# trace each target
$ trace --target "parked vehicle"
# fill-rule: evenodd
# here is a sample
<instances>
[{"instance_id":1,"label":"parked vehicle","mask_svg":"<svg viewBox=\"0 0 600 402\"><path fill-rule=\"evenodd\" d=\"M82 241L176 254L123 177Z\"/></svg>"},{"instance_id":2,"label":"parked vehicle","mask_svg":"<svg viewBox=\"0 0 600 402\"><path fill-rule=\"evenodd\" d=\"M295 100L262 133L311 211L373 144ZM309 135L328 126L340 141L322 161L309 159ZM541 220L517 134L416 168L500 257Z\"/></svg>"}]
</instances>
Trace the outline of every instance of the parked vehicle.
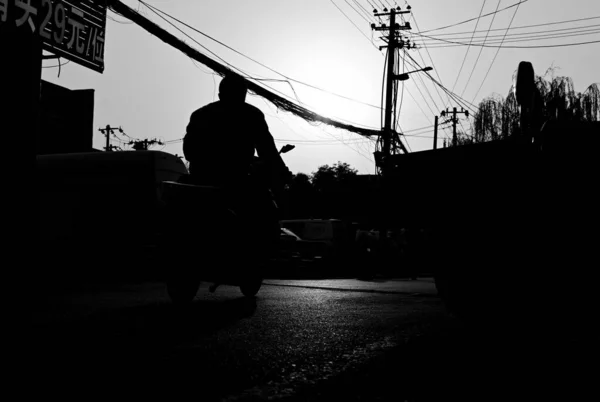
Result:
<instances>
[{"instance_id":1,"label":"parked vehicle","mask_svg":"<svg viewBox=\"0 0 600 402\"><path fill-rule=\"evenodd\" d=\"M334 219L294 219L292 220L282 220L280 225L295 232L304 240L310 242L306 244L307 251L314 257L318 257L333 263L341 261L347 256L353 242L353 235L349 231L348 224L342 220Z\"/></svg>"},{"instance_id":2,"label":"parked vehicle","mask_svg":"<svg viewBox=\"0 0 600 402\"><path fill-rule=\"evenodd\" d=\"M434 273L439 293L452 313L476 323L519 323L514 327L551 325L553 332L557 322L570 331L591 322L594 292L586 286L593 284L593 263L599 237L592 229L598 221L597 203L598 161L597 153L600 128L599 121L574 122L567 118L561 122L551 115L546 122L531 124L539 119L534 115L536 90L532 64L524 62L519 66L516 92L521 120L519 134L502 140L396 155L392 156L389 180L402 190L380 194L391 196L386 223L423 229L427 239L423 246L429 249L420 260Z\"/></svg>"},{"instance_id":3,"label":"parked vehicle","mask_svg":"<svg viewBox=\"0 0 600 402\"><path fill-rule=\"evenodd\" d=\"M292 243L301 239L300 237L290 230L286 228L281 228L280 232L281 240L283 241L292 242Z\"/></svg>"},{"instance_id":4,"label":"parked vehicle","mask_svg":"<svg viewBox=\"0 0 600 402\"><path fill-rule=\"evenodd\" d=\"M300 253L298 244L302 242L302 239L296 234L290 230L282 227L280 230L280 236L278 252L276 257L275 263L288 262L300 258Z\"/></svg>"},{"instance_id":5,"label":"parked vehicle","mask_svg":"<svg viewBox=\"0 0 600 402\"><path fill-rule=\"evenodd\" d=\"M36 155L38 207L38 255L42 256L45 264L38 281L40 291L78 285L82 282L160 280L167 282L168 293L174 303L187 303L194 299L201 280L240 286L242 293L247 296L254 296L262 285L261 267L252 266L250 257L256 248L239 238L260 238L243 226L227 204L223 193L217 188L187 184L188 171L179 157L160 151L124 151L42 155ZM263 196L261 207L273 214L266 230L279 237L277 207L270 189L256 185L257 191ZM263 185L258 168L253 176ZM226 266L233 266L234 270L225 270ZM290 146L281 150L287 152Z\"/></svg>"},{"instance_id":6,"label":"parked vehicle","mask_svg":"<svg viewBox=\"0 0 600 402\"><path fill-rule=\"evenodd\" d=\"M177 180L188 172L182 160L174 155L159 151L125 151L121 152L96 152L36 155L36 191L38 198L38 238L36 254L40 256L41 276L37 279L43 289L49 282L57 289L84 282L144 280L158 280L163 275L164 267L154 263L160 237L159 222L162 209L161 182ZM180 237L182 233L172 233L175 238Z\"/></svg>"}]
</instances>

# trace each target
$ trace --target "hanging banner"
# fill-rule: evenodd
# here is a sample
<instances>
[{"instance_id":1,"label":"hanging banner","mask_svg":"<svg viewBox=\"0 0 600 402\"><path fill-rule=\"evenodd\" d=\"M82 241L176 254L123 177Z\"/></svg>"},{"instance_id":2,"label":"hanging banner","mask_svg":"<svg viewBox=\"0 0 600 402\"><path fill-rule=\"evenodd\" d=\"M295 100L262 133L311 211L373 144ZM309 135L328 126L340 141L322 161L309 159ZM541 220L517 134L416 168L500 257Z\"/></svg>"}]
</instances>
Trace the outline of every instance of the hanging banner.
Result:
<instances>
[{"instance_id":1,"label":"hanging banner","mask_svg":"<svg viewBox=\"0 0 600 402\"><path fill-rule=\"evenodd\" d=\"M106 18L106 0L0 0L0 26L10 24L18 30L27 30L41 37L43 49L98 72L102 73L104 69L104 53Z\"/></svg>"}]
</instances>

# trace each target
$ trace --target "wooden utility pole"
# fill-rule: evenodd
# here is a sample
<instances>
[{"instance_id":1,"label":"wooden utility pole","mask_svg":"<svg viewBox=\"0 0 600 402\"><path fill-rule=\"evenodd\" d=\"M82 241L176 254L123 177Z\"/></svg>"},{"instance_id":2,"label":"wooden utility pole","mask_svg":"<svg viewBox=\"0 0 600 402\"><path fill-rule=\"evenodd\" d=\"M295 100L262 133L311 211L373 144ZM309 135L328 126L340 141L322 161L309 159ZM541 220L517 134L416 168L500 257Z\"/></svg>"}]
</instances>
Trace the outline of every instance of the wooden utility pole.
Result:
<instances>
[{"instance_id":1,"label":"wooden utility pole","mask_svg":"<svg viewBox=\"0 0 600 402\"><path fill-rule=\"evenodd\" d=\"M113 147L110 144L110 135L113 135L116 128L109 125L108 125L104 128L99 128L98 130L103 134L106 136L106 144L105 151L108 152L112 151Z\"/></svg>"},{"instance_id":2,"label":"wooden utility pole","mask_svg":"<svg viewBox=\"0 0 600 402\"><path fill-rule=\"evenodd\" d=\"M438 127L438 116L435 116L434 131L434 135L433 148L434 150L437 149L437 145Z\"/></svg>"},{"instance_id":3,"label":"wooden utility pole","mask_svg":"<svg viewBox=\"0 0 600 402\"><path fill-rule=\"evenodd\" d=\"M453 116L452 120L453 124L453 134L452 145L455 146L457 145L457 132L456 134L457 119L456 115L457 113L457 109L455 106L453 109Z\"/></svg>"},{"instance_id":4,"label":"wooden utility pole","mask_svg":"<svg viewBox=\"0 0 600 402\"><path fill-rule=\"evenodd\" d=\"M389 27L384 24L378 27L372 24L371 29L378 31L388 31L387 38L387 46L379 46L380 50L386 47L388 48L387 60L386 83L386 101L384 126L382 132L383 145L380 160L381 171L383 176L382 184L381 203L382 208L385 212L389 212L391 205L391 189L390 176L392 167L390 155L392 138L394 134L394 128L392 127L393 101L395 80L407 80L409 75L405 74L398 75L394 73L396 49L402 48L405 43L399 37L398 31L402 30L411 29L409 22L404 25L396 24L396 14L410 14L410 8L406 11L401 11L399 6L396 10L392 8L389 12L384 8L384 13L378 13L375 9L374 14L376 17L389 16ZM388 224L384 218L379 224L379 240L382 250L385 250L388 228ZM403 148L401 141L399 145Z\"/></svg>"},{"instance_id":5,"label":"wooden utility pole","mask_svg":"<svg viewBox=\"0 0 600 402\"><path fill-rule=\"evenodd\" d=\"M469 112L463 109L459 112L455 106L452 111L452 115L453 131L452 145L453 147L457 145L457 131L456 131L458 119L457 118L457 114L460 113L464 113L467 118L469 117ZM441 115L442 117L451 112L447 108L445 111L441 111ZM437 122L436 124L436 131L437 129ZM436 123L437 121L437 116L436 118Z\"/></svg>"},{"instance_id":6,"label":"wooden utility pole","mask_svg":"<svg viewBox=\"0 0 600 402\"><path fill-rule=\"evenodd\" d=\"M382 131L383 142L381 163L382 161L382 172L384 177L389 174L390 164L391 143L394 132L392 125L394 81L399 79L403 80L408 78L399 76L394 74L394 67L395 63L396 49L404 47L404 41L398 41L398 32L402 30L408 30L412 28L408 22L404 25L396 24L396 15L410 13L410 9L402 12L398 6L397 9L392 8L389 12L385 8L383 13L374 13L375 17L389 16L389 27L384 24L378 27L372 24L371 28L376 31L388 31L387 40L387 46L379 46L380 49L388 47L387 61L386 84L386 101L384 127Z\"/></svg>"},{"instance_id":7,"label":"wooden utility pole","mask_svg":"<svg viewBox=\"0 0 600 402\"><path fill-rule=\"evenodd\" d=\"M137 140L131 141L127 144L132 145L133 145L133 148L137 151L143 151L148 150L149 146L156 144L160 145L164 145L164 143L156 139L148 140L149 139L146 139L142 140Z\"/></svg>"},{"instance_id":8,"label":"wooden utility pole","mask_svg":"<svg viewBox=\"0 0 600 402\"><path fill-rule=\"evenodd\" d=\"M387 69L386 78L387 76L386 91L385 122L384 124L383 139L384 171L384 176L389 165L389 160L392 132L392 126L391 128L393 100L392 97L394 84L393 71L395 60L396 37L395 20L395 10L392 9L390 13L390 25L388 37L388 50Z\"/></svg>"}]
</instances>

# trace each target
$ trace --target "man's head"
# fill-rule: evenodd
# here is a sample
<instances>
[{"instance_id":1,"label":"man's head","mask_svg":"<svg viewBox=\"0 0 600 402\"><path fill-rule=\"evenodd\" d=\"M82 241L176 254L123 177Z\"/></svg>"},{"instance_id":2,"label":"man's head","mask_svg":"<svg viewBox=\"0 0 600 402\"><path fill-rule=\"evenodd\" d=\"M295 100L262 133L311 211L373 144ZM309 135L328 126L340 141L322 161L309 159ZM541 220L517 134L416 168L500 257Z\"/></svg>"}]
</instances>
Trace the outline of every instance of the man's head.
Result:
<instances>
[{"instance_id":1,"label":"man's head","mask_svg":"<svg viewBox=\"0 0 600 402\"><path fill-rule=\"evenodd\" d=\"M242 77L238 75L233 74L231 75L226 75L220 83L219 88L219 99L223 101L234 102L238 102L242 103L245 102L247 91L247 86L246 82Z\"/></svg>"}]
</instances>

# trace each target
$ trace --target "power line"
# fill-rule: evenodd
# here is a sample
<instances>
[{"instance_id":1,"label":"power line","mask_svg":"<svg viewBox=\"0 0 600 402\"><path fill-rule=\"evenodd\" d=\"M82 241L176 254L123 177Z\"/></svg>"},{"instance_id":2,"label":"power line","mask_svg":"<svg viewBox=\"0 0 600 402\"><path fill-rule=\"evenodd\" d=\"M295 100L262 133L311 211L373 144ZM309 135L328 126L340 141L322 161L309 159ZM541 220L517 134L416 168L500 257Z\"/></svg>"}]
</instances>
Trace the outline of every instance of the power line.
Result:
<instances>
[{"instance_id":1,"label":"power line","mask_svg":"<svg viewBox=\"0 0 600 402\"><path fill-rule=\"evenodd\" d=\"M351 98L326 90L290 77L242 53L228 45L199 30L196 28L169 14L153 6L148 4L141 0L139 2L150 8L165 15L192 30L217 43L239 55L267 69L288 80L320 91L338 97L378 109L381 107L375 105ZM252 79L261 80L256 78ZM269 79L261 79L264 80L268 80Z\"/></svg>"},{"instance_id":2,"label":"power line","mask_svg":"<svg viewBox=\"0 0 600 402\"><path fill-rule=\"evenodd\" d=\"M427 92L435 107L435 109L439 109L439 108L435 100L424 81L421 75L422 74L416 74L418 78L421 82L422 83L425 90ZM410 54L406 53L406 54L412 62L413 63L408 62L415 68L421 70L423 69ZM432 109L432 112L435 116L435 111L434 113ZM440 100L441 98L443 102L443 100L440 95ZM416 82L415 85L416 87Z\"/></svg>"},{"instance_id":3,"label":"power line","mask_svg":"<svg viewBox=\"0 0 600 402\"><path fill-rule=\"evenodd\" d=\"M186 33L162 16L151 6L150 9L162 19L189 38L202 47L229 66L233 69L241 72L243 76L250 79L255 79L250 76L244 71L235 67L198 42L198 41ZM337 117L339 120L347 122L352 124L356 126L363 126L364 128L373 129L373 128L344 119ZM271 90L280 94L284 97L291 99L289 96L267 85L266 86L271 89ZM147 5L143 1L139 0L142 4ZM298 99L295 100L302 104L302 102Z\"/></svg>"},{"instance_id":4,"label":"power line","mask_svg":"<svg viewBox=\"0 0 600 402\"><path fill-rule=\"evenodd\" d=\"M213 55L234 70L240 71L244 77L248 78L252 78L244 71L235 67L226 61L206 47L199 42L194 38L189 35L169 21L166 18L159 14L159 12L168 16L184 25L189 27L190 26L181 22L177 19L164 12L153 6L151 6L141 0L137 0L142 4L143 4L162 19L172 26L180 32ZM267 85L267 87L276 92L290 99L288 96L277 90ZM296 97L296 101L302 104L302 102ZM292 89L295 95L295 91L292 86ZM199 33L200 31L195 30Z\"/></svg>"},{"instance_id":5,"label":"power line","mask_svg":"<svg viewBox=\"0 0 600 402\"><path fill-rule=\"evenodd\" d=\"M143 4L162 19L189 38L204 49L213 55L224 63L228 66L233 69L241 72L245 75L249 75L242 70L235 67L226 61L206 47L199 42L194 38L189 35L182 30L157 12L154 7L149 5L141 0L137 0L142 4Z\"/></svg>"},{"instance_id":6,"label":"power line","mask_svg":"<svg viewBox=\"0 0 600 402\"><path fill-rule=\"evenodd\" d=\"M285 141L288 142L292 142L302 144L307 144L320 145L318 144L326 145L329 143L335 145L343 145L344 143L343 141L338 139L334 140L303 140L284 138L274 138L275 141L281 142ZM376 140L364 138L357 138L355 139L344 140L346 144L355 143L371 143Z\"/></svg>"},{"instance_id":7,"label":"power line","mask_svg":"<svg viewBox=\"0 0 600 402\"><path fill-rule=\"evenodd\" d=\"M71 61L69 60L65 61L67 62L56 64L58 65L44 66L41 68L55 68L63 66L69 63Z\"/></svg>"},{"instance_id":8,"label":"power line","mask_svg":"<svg viewBox=\"0 0 600 402\"><path fill-rule=\"evenodd\" d=\"M483 51L483 47L481 47L478 55L468 79L461 93L461 96L463 96L470 82L477 65L481 55ZM499 0L496 8L496 12L494 14L485 38L484 41L484 44L487 39L487 35L488 35L495 19L496 15L497 12L501 3L501 0Z\"/></svg>"},{"instance_id":9,"label":"power line","mask_svg":"<svg viewBox=\"0 0 600 402\"><path fill-rule=\"evenodd\" d=\"M188 45L183 41L138 13L134 10L119 0L114 0L109 3L112 10L121 15L135 22L141 27L164 42L174 47L182 52L207 66L220 75L224 76L233 72L231 69L210 58ZM285 111L296 115L309 122L325 124L333 126L340 129L366 136L376 136L380 135L380 129L372 129L362 128L325 117L280 96L251 81L248 81L249 91L268 100L277 107Z\"/></svg>"},{"instance_id":10,"label":"power line","mask_svg":"<svg viewBox=\"0 0 600 402\"><path fill-rule=\"evenodd\" d=\"M529 32L517 34L500 35L492 35L491 37L503 39L496 39L488 40L485 42L478 40L468 45L485 44L514 43L528 41L534 41L559 38L563 38L577 36L583 36L597 33L600 29L600 24L576 28L569 28L569 32L557 32L560 31L565 31L568 29L540 32ZM435 38L431 39L426 39L423 41L437 48L442 47L452 47L455 45L447 45L444 43L438 43L445 41L460 41L465 38L458 38L444 39Z\"/></svg>"},{"instance_id":11,"label":"power line","mask_svg":"<svg viewBox=\"0 0 600 402\"><path fill-rule=\"evenodd\" d=\"M460 105L467 108L473 112L475 112L478 107L464 99L459 96L446 88L443 84L434 79L428 72L424 73L438 86L444 91L454 100ZM413 58L415 68L422 68ZM470 108L469 104L472 106Z\"/></svg>"},{"instance_id":12,"label":"power line","mask_svg":"<svg viewBox=\"0 0 600 402\"><path fill-rule=\"evenodd\" d=\"M375 20L372 14L361 4L356 0L352 0L359 8L363 10L364 14L368 16L369 20L374 22Z\"/></svg>"},{"instance_id":13,"label":"power line","mask_svg":"<svg viewBox=\"0 0 600 402\"><path fill-rule=\"evenodd\" d=\"M304 138L306 140L284 140L289 142L296 141L315 141L313 142L322 141L333 141L331 140L311 140L307 138L303 135L298 133L290 127L288 123L282 120L279 116L273 115L269 113L264 113L278 120L288 128L291 132ZM363 154L354 148L349 144L345 143L344 141L337 138L333 135L327 132L320 127L316 127L321 131L329 136L335 140L340 145L346 146L353 151L370 161L372 160L368 158ZM267 102L261 98L265 103L268 106ZM334 144L322 144L325 145L336 145ZM353 139L356 140L361 140L359 139ZM374 141L373 139L369 141Z\"/></svg>"},{"instance_id":14,"label":"power line","mask_svg":"<svg viewBox=\"0 0 600 402\"><path fill-rule=\"evenodd\" d=\"M491 13L486 14L479 17L473 18L466 20L450 25L420 32L423 33L435 31L445 29L456 26L464 24L475 20L479 18L488 17L486 16L494 15L501 12L517 6L530 0L523 0L511 5L504 8Z\"/></svg>"},{"instance_id":15,"label":"power line","mask_svg":"<svg viewBox=\"0 0 600 402\"><path fill-rule=\"evenodd\" d=\"M550 34L554 34L559 32L563 32L563 34L567 34L575 32L584 32L600 27L600 24L592 24L588 25L566 28L531 31L517 33L493 35L488 35L488 38L515 37L513 38L522 37L535 37L539 34L545 35ZM438 37L434 37L425 35L421 35L425 43L435 43L438 41ZM470 39L466 37L456 36L457 37L444 38L442 39L449 40L461 41L463 40ZM508 31L508 28L492 29L491 31ZM478 41L484 37L481 36L471 38ZM419 33L414 34L419 36ZM564 32L566 31L572 31L570 32Z\"/></svg>"},{"instance_id":16,"label":"power line","mask_svg":"<svg viewBox=\"0 0 600 402\"><path fill-rule=\"evenodd\" d=\"M482 14L485 5L487 1L488 0L484 0L474 29L471 38L469 45L467 49L457 76L454 84L452 88L453 92L455 88L461 74L468 55L470 49L470 45L473 41L474 36ZM488 32L489 34L489 29Z\"/></svg>"},{"instance_id":17,"label":"power line","mask_svg":"<svg viewBox=\"0 0 600 402\"><path fill-rule=\"evenodd\" d=\"M497 50L495 55L490 65L482 82L474 96L471 102L473 102L481 89L487 78L496 59L501 48L499 47ZM513 22L519 9L519 7L517 6L513 15L509 23L508 29L507 30L505 34L505 37ZM504 37L503 40L504 42Z\"/></svg>"},{"instance_id":18,"label":"power line","mask_svg":"<svg viewBox=\"0 0 600 402\"><path fill-rule=\"evenodd\" d=\"M130 22L124 21L120 21L114 18L113 18L109 15L107 15L107 18L112 21L120 24L127 25L133 24L133 22L129 21Z\"/></svg>"},{"instance_id":19,"label":"power line","mask_svg":"<svg viewBox=\"0 0 600 402\"><path fill-rule=\"evenodd\" d=\"M422 70L423 68L410 54L406 54L409 58L412 61L408 62L416 69ZM435 108L439 110L440 109L439 107L433 98L433 97L429 91L423 79L419 73L419 78L421 81L426 90L434 104ZM440 98L443 103L444 101L442 97L437 89L437 87L434 87ZM437 83L430 75L427 71L423 72L431 79L436 83ZM428 105L434 117L437 113L433 111L429 104ZM416 88L420 91L418 87ZM422 96L424 95L421 92ZM423 59L422 54L421 57Z\"/></svg>"},{"instance_id":20,"label":"power line","mask_svg":"<svg viewBox=\"0 0 600 402\"><path fill-rule=\"evenodd\" d=\"M369 25L372 21L367 18L351 4L348 0L344 0L348 5L351 8L366 22L367 22Z\"/></svg>"},{"instance_id":21,"label":"power line","mask_svg":"<svg viewBox=\"0 0 600 402\"><path fill-rule=\"evenodd\" d=\"M368 0L366 0L367 2L374 11L376 8L376 6Z\"/></svg>"},{"instance_id":22,"label":"power line","mask_svg":"<svg viewBox=\"0 0 600 402\"><path fill-rule=\"evenodd\" d=\"M527 37L511 39L501 40L503 39L497 39L485 42L485 47L490 47L495 44L502 45L501 47L508 47L508 45L504 46L504 44L509 43L531 42L544 41L555 39L559 39L571 37L581 37L591 35L595 35L600 33L600 27L590 30L586 30L574 33L553 34L535 35ZM451 45L440 43L429 47L434 48L445 48L461 46L455 44ZM477 46L484 43L481 42L471 44L471 46Z\"/></svg>"},{"instance_id":23,"label":"power line","mask_svg":"<svg viewBox=\"0 0 600 402\"><path fill-rule=\"evenodd\" d=\"M428 116L421 106L417 101L415 97L412 94L409 89L410 88L405 88L406 91L411 97L414 101L414 102L419 108L425 117L429 120L430 116Z\"/></svg>"},{"instance_id":24,"label":"power line","mask_svg":"<svg viewBox=\"0 0 600 402\"><path fill-rule=\"evenodd\" d=\"M400 105L397 111L397 115L399 115L402 109L403 101L404 97L405 83L406 82L402 81L402 89L401 94ZM402 73L405 73L406 71L405 67L406 63L406 55L403 59ZM397 124L399 127L399 117L395 117L395 119L397 120ZM404 50L405 55L406 54L406 50Z\"/></svg>"},{"instance_id":25,"label":"power line","mask_svg":"<svg viewBox=\"0 0 600 402\"><path fill-rule=\"evenodd\" d=\"M514 30L528 28L543 26L556 25L568 23L573 22L588 21L586 20L600 19L600 16L591 17L583 18L568 20L554 22L520 26L515 27L511 27L510 30ZM441 33L435 35L440 36L447 36L459 34L469 34L472 32L470 31L465 32L464 30L463 32L459 32ZM491 29L491 31L503 31L508 28L498 28L496 29ZM424 31L416 34L420 34L426 32L431 32L429 31ZM477 32L486 32L486 30L476 31Z\"/></svg>"},{"instance_id":26,"label":"power line","mask_svg":"<svg viewBox=\"0 0 600 402\"><path fill-rule=\"evenodd\" d=\"M600 39L595 41L591 41L572 43L562 44L540 45L525 46L503 45L499 46L486 44L473 44L470 46L477 46L491 48L523 49L549 48L561 47L578 46L590 44L600 43ZM468 44L459 42L449 41L438 39L438 40L455 45L468 46ZM435 48L451 47L453 46L435 46ZM536 39L539 40L544 40L542 39Z\"/></svg>"},{"instance_id":27,"label":"power line","mask_svg":"<svg viewBox=\"0 0 600 402\"><path fill-rule=\"evenodd\" d=\"M344 16L347 20L351 22L354 26L369 42L375 49L379 50L376 45L374 45L368 37L344 12L333 0L330 0L330 1Z\"/></svg>"},{"instance_id":28,"label":"power line","mask_svg":"<svg viewBox=\"0 0 600 402\"><path fill-rule=\"evenodd\" d=\"M432 65L437 76L440 82L442 82L441 78L429 51L428 46L424 45L426 51L432 63ZM418 30L420 30L416 18L412 12L411 14L413 17L416 26ZM424 64L426 64L424 59L419 49L418 52ZM436 92L438 92L438 97L439 95L443 104L443 99L439 93L436 87Z\"/></svg>"}]
</instances>

